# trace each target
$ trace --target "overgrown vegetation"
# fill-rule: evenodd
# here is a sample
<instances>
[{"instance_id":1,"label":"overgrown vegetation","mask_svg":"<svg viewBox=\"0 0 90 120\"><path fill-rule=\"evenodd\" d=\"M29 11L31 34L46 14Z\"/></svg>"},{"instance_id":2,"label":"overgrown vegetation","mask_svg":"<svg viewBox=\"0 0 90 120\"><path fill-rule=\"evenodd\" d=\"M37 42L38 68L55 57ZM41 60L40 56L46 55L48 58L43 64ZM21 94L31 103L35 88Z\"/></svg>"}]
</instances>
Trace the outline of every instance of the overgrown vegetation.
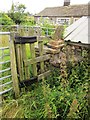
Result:
<instances>
[{"instance_id":1,"label":"overgrown vegetation","mask_svg":"<svg viewBox=\"0 0 90 120\"><path fill-rule=\"evenodd\" d=\"M52 70L51 75L35 84L33 84L29 87L24 89L26 89L26 91L25 92L21 92L21 95L19 99L13 99L14 94L13 93L13 92L8 93L3 96L3 107L2 118L24 118L37 119L37 120L41 119L56 118L62 120L75 119L85 120L89 120L89 112L88 99L89 79L90 79L88 58L87 54L89 54L85 51L84 50L83 55L84 59L80 62L74 63L74 61L68 63L67 66L62 62L62 67L64 71L63 70L61 74L61 65L60 68L55 68L52 66L50 66L51 72ZM17 24L24 25L33 26L31 25L36 25L34 21L33 17L29 16L29 13L24 13L25 11L25 5L21 5L17 4L19 5L12 5L11 12L10 10L8 14L6 13L1 13L3 21L0 19L1 26L2 25L13 25ZM43 20L44 24L38 24L42 27L42 35L53 35L54 31L49 28L55 28L55 26L54 25L49 23L47 19ZM7 46L5 45L9 43L4 43L8 40L8 36L5 37L5 39L3 35L3 42L0 43L0 47ZM29 47L27 44L27 55L29 59L31 56L29 49ZM2 29L3 31L7 31L11 28L7 26ZM10 62L9 64L4 65L2 69L3 69L10 66ZM63 34L61 34L61 38L63 38ZM48 42L45 39L44 43ZM59 33L58 29L56 33ZM9 51L5 51L6 54ZM0 57L2 53L0 51ZM8 60L7 58L3 60ZM63 72L65 76L62 75ZM46 30L45 26L46 27L48 28ZM3 73L2 76L4 76Z\"/></svg>"},{"instance_id":2,"label":"overgrown vegetation","mask_svg":"<svg viewBox=\"0 0 90 120\"><path fill-rule=\"evenodd\" d=\"M20 109L19 114L21 111L21 116L18 115L18 111L15 117L16 118L22 118L39 119L58 118L58 119L63 120L71 119L89 120L89 115L88 111L89 109L87 95L89 87L89 80L90 76L88 72L89 69L88 62L85 58L85 61L79 62L75 65L74 65L71 63L69 63L69 65L67 68L67 81L68 81L64 87L64 85L62 79L62 75L60 75L60 70L58 67L57 69L52 66L53 67L50 67L52 71L52 73L50 76L43 80L38 82L39 83L34 84L27 88L26 89L27 92L23 93L19 99L15 100L16 102L13 103L17 103L16 108ZM10 104L10 100L12 102L9 97L9 100L4 100L5 104ZM7 112L7 114L4 114L3 112L3 117L11 117L7 115L11 114ZM68 71L69 69L70 71L70 72Z\"/></svg>"},{"instance_id":3,"label":"overgrown vegetation","mask_svg":"<svg viewBox=\"0 0 90 120\"><path fill-rule=\"evenodd\" d=\"M39 83L34 84L27 88L25 92L21 92L21 97L18 99L17 100L13 99L13 92L8 93L3 96L3 109L2 118L24 118L37 119L41 119L56 118L61 120L76 119L84 120L88 120L89 116L89 114L88 112L90 107L88 105L88 97L89 81L90 77L89 70L90 69L88 63L88 54L86 50L83 50L82 54L83 60L77 63L74 63L73 59L72 61L68 63L63 72L65 76L63 76L61 72L61 68L55 68L52 66L50 66L51 71L52 69L51 75L43 80L38 82ZM28 52L29 48L28 44L27 47L27 55L30 59L30 52ZM62 68L64 68L65 64L62 63ZM6 54L9 51L5 51ZM7 66L7 64L3 67L3 68ZM64 51L66 54L65 48Z\"/></svg>"},{"instance_id":4,"label":"overgrown vegetation","mask_svg":"<svg viewBox=\"0 0 90 120\"><path fill-rule=\"evenodd\" d=\"M33 26L35 24L33 16L28 12L25 12L26 8L24 4L16 3L15 4L13 3L10 10L8 11L6 12L8 13L2 12L0 12L0 26L1 24L0 29L2 31L9 31L13 30L11 29L14 24L14 26L17 25L26 25Z\"/></svg>"}]
</instances>

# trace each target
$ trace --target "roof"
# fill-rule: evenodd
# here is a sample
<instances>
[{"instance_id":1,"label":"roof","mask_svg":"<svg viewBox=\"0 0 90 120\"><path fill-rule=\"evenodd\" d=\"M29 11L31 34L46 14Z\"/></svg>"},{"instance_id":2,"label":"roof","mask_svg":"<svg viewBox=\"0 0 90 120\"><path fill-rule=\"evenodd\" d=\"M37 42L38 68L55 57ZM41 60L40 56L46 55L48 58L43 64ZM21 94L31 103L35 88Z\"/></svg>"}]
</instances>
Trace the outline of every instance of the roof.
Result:
<instances>
[{"instance_id":1,"label":"roof","mask_svg":"<svg viewBox=\"0 0 90 120\"><path fill-rule=\"evenodd\" d=\"M71 25L65 29L64 40L67 41L69 40L73 42L80 42L84 44L90 44L90 33L88 27L89 29L90 21L90 16L86 16L88 17L82 17Z\"/></svg>"},{"instance_id":2,"label":"roof","mask_svg":"<svg viewBox=\"0 0 90 120\"><path fill-rule=\"evenodd\" d=\"M36 17L41 16L45 17L50 16L61 16L62 17L67 16L65 17L70 16L87 16L88 14L88 4L82 4L78 5L72 5L66 6L54 7L50 7L46 8L39 13L34 16Z\"/></svg>"}]
</instances>

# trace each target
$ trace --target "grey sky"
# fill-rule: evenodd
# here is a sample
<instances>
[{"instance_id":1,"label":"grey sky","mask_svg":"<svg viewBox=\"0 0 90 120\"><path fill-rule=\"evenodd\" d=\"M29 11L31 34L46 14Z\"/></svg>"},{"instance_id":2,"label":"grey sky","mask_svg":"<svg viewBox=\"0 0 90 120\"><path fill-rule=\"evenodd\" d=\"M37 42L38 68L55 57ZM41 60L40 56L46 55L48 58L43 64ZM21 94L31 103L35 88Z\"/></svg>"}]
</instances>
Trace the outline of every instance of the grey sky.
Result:
<instances>
[{"instance_id":1,"label":"grey sky","mask_svg":"<svg viewBox=\"0 0 90 120\"><path fill-rule=\"evenodd\" d=\"M27 6L27 11L29 11L29 12L34 14L39 12L45 8L47 7L62 6L64 1L64 0L2 0L0 3L0 11L5 11L10 10L12 3L12 1L15 3L19 2L20 3L25 4L26 8ZM87 3L90 1L88 0L71 0L71 4L82 4Z\"/></svg>"}]
</instances>

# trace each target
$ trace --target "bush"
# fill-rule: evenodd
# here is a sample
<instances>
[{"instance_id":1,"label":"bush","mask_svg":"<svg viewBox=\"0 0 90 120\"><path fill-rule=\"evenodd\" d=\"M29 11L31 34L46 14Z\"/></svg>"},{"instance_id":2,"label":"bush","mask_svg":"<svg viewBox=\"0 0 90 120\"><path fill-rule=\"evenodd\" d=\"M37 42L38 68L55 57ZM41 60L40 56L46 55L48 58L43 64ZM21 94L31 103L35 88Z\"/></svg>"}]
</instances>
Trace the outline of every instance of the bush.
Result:
<instances>
[{"instance_id":1,"label":"bush","mask_svg":"<svg viewBox=\"0 0 90 120\"><path fill-rule=\"evenodd\" d=\"M6 13L0 13L0 19L1 31L9 31L11 27L11 25L15 25L14 24L13 20L9 17L8 16Z\"/></svg>"},{"instance_id":2,"label":"bush","mask_svg":"<svg viewBox=\"0 0 90 120\"><path fill-rule=\"evenodd\" d=\"M38 83L38 86L34 84L28 89L31 91L26 93L28 94L23 95L21 99L21 105L22 103L25 118L36 119L42 119L47 118L45 119L52 118L57 118L61 120L72 119L78 119L82 120L87 119L88 113L88 103L86 97L87 95L89 78L87 69L87 63L83 62L82 62L72 68L72 72L70 76L68 78L69 83L68 84L66 87L63 87L63 84L59 75L58 69L54 71L52 75L48 78L44 82L42 81ZM82 74L79 73L83 72L82 73ZM83 77L82 75L83 73Z\"/></svg>"},{"instance_id":3,"label":"bush","mask_svg":"<svg viewBox=\"0 0 90 120\"><path fill-rule=\"evenodd\" d=\"M13 20L9 17L8 16L6 13L0 13L0 25L13 25L14 24Z\"/></svg>"}]
</instances>

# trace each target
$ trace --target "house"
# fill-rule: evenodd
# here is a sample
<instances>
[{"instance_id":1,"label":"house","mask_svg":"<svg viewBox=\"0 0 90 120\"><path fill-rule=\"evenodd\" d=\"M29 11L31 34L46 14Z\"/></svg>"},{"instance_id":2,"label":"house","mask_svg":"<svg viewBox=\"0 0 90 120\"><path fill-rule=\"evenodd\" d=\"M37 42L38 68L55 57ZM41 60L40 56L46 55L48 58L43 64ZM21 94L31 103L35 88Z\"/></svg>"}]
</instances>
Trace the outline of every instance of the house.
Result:
<instances>
[{"instance_id":1,"label":"house","mask_svg":"<svg viewBox=\"0 0 90 120\"><path fill-rule=\"evenodd\" d=\"M73 22L77 20L83 16L87 16L88 14L88 4L71 5L70 4L70 0L64 0L64 4L63 6L55 7L50 7L46 8L39 13L34 16L35 20L37 23L42 22L40 21L41 19L42 18L43 18L42 21L43 23L45 19L47 19L51 22L49 23L58 24L65 24L69 25Z\"/></svg>"}]
</instances>

